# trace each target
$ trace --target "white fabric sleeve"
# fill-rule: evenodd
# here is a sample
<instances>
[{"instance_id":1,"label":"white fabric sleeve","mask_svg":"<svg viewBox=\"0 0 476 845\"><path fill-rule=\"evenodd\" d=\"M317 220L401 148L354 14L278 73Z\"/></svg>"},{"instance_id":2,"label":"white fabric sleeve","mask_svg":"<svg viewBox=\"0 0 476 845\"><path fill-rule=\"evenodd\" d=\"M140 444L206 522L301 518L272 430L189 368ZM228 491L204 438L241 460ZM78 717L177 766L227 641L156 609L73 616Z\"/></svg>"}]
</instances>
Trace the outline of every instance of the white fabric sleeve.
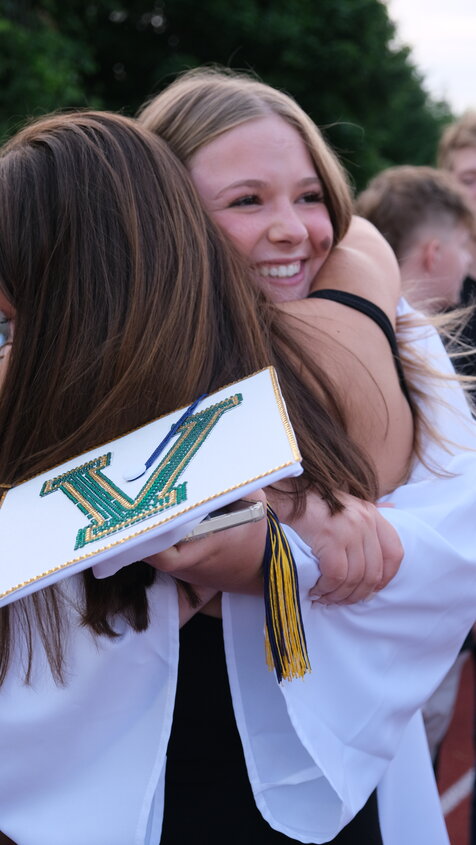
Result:
<instances>
[{"instance_id":1,"label":"white fabric sleeve","mask_svg":"<svg viewBox=\"0 0 476 845\"><path fill-rule=\"evenodd\" d=\"M457 525L445 524L445 541L436 528L423 522L415 515L395 510L389 515L402 536L406 552L400 571L387 588L367 602L346 606L324 607L311 602L307 594L316 577L316 561L291 529L287 529L299 569L302 612L312 670L304 679L278 685L266 669L263 652L255 646L262 639L263 611L260 601L238 596L227 596L224 605L225 634L235 711L258 807L271 826L302 842L328 842L355 815L381 780L402 739L406 726L451 666L475 616L476 596L475 529L470 522L466 532Z\"/></svg>"},{"instance_id":2,"label":"white fabric sleeve","mask_svg":"<svg viewBox=\"0 0 476 845\"><path fill-rule=\"evenodd\" d=\"M40 644L36 640L31 685L24 684L24 666L19 656L7 675L0 699L0 829L15 842L25 845L99 845L155 845L159 842L162 819L165 759L174 705L179 644L179 625L176 585L168 576L159 575L155 584L148 589L150 621L148 629L137 634L122 618L115 619L116 638L96 637L81 624L76 608L81 583L78 576L64 580L62 590L70 598L65 686L54 683Z\"/></svg>"},{"instance_id":3,"label":"white fabric sleeve","mask_svg":"<svg viewBox=\"0 0 476 845\"><path fill-rule=\"evenodd\" d=\"M412 765L405 734L412 731L411 721L450 668L476 616L476 431L462 392L457 384L435 382L434 392L442 401L427 404L425 411L444 438L457 444L449 451L444 443L427 442L425 458L445 472L437 476L422 463L416 465L410 482L388 497L396 506L381 513L398 531L406 554L398 574L388 586L370 600L353 605L323 607L310 601L308 593L317 578L317 563L310 550L291 529L286 529L298 564L302 612L312 670L302 681L283 682L280 687L267 671L262 651L256 644L263 640L263 610L261 600L227 595L223 602L225 641L235 712L257 805L271 826L300 842L327 843L354 816L386 774L390 761L397 759L389 771L387 797L403 782L404 763ZM437 368L452 372L451 364L434 329L424 328L413 337L415 348ZM440 833L431 845L447 844L441 819L436 825ZM429 841L415 826L415 836L407 845ZM419 757L422 769L428 772L428 765Z\"/></svg>"},{"instance_id":4,"label":"white fabric sleeve","mask_svg":"<svg viewBox=\"0 0 476 845\"><path fill-rule=\"evenodd\" d=\"M378 787L378 802L381 832L384 845L421 845L426 842L435 845L450 845L431 762L425 730L420 712L417 712L408 725L396 754L390 763Z\"/></svg>"}]
</instances>

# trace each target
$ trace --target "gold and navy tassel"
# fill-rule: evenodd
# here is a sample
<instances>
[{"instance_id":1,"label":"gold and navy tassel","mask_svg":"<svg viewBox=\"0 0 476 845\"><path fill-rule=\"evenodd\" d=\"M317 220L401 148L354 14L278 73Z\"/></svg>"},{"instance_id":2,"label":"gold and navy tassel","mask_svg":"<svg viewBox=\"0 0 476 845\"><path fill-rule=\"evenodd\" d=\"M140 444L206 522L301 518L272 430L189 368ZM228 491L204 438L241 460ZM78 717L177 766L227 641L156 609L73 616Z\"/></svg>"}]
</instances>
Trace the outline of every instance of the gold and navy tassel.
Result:
<instances>
[{"instance_id":1,"label":"gold and navy tassel","mask_svg":"<svg viewBox=\"0 0 476 845\"><path fill-rule=\"evenodd\" d=\"M266 657L269 668L274 669L279 683L284 679L302 678L306 672L311 671L302 619L298 590L298 580L295 562L287 538L275 513L268 504L267 511L268 530L263 565L266 624L265 631Z\"/></svg>"}]
</instances>

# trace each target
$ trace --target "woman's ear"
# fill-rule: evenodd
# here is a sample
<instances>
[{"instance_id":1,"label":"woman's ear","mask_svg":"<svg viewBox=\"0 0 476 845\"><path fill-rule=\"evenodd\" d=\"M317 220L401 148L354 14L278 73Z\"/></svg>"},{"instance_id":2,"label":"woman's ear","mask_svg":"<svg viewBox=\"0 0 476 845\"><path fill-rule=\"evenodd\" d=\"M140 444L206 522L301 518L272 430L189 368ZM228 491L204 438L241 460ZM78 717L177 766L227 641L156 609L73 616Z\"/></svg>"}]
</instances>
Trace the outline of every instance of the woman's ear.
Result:
<instances>
[{"instance_id":1,"label":"woman's ear","mask_svg":"<svg viewBox=\"0 0 476 845\"><path fill-rule=\"evenodd\" d=\"M424 243L422 246L422 265L426 273L430 275L433 274L439 262L441 253L441 244L439 238L432 238Z\"/></svg>"},{"instance_id":2,"label":"woman's ear","mask_svg":"<svg viewBox=\"0 0 476 845\"><path fill-rule=\"evenodd\" d=\"M11 348L11 342L7 342L9 343L4 344L0 350L0 389L1 389L5 376L7 368L8 360L10 354Z\"/></svg>"}]
</instances>

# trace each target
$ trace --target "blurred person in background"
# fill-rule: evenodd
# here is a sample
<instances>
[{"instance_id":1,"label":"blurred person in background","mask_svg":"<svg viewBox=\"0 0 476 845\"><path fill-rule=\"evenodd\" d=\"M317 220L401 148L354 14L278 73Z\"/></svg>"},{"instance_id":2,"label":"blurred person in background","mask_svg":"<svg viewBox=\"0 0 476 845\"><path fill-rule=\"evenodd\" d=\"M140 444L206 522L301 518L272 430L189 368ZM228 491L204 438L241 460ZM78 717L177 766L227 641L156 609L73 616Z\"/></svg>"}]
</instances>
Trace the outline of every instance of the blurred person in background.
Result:
<instances>
[{"instance_id":1,"label":"blurred person in background","mask_svg":"<svg viewBox=\"0 0 476 845\"><path fill-rule=\"evenodd\" d=\"M404 293L413 306L432 313L454 306L460 301L462 286L472 263L471 251L474 233L474 217L469 203L456 181L451 175L430 167L403 165L386 169L373 178L356 200L356 213L372 222L390 244L397 257L401 272Z\"/></svg>"},{"instance_id":2,"label":"blurred person in background","mask_svg":"<svg viewBox=\"0 0 476 845\"><path fill-rule=\"evenodd\" d=\"M461 118L448 126L443 133L438 147L437 160L438 167L452 174L463 190L474 215L476 215L476 110L468 110ZM476 240L473 236L471 247L472 261L462 287L461 305L474 305L476 301ZM476 318L473 312L466 325L464 332L464 339L471 348L476 349ZM456 364L459 370L468 375L474 375L476 371L476 357L470 354Z\"/></svg>"},{"instance_id":3,"label":"blurred person in background","mask_svg":"<svg viewBox=\"0 0 476 845\"><path fill-rule=\"evenodd\" d=\"M476 212L476 110L469 110L458 120L447 127L443 133L439 144L437 160L438 167L451 172L462 187L472 205L474 211Z\"/></svg>"},{"instance_id":4,"label":"blurred person in background","mask_svg":"<svg viewBox=\"0 0 476 845\"><path fill-rule=\"evenodd\" d=\"M441 136L437 154L437 163L439 167L452 173L465 193L475 215L476 215L476 110L467 110L460 119L448 125ZM472 263L462 289L461 304L466 305L476 305L476 240L472 242ZM472 350L476 350L476 317L474 309L464 329L464 339ZM455 364L463 374L473 376L476 372L476 354L470 352ZM476 788L473 788L470 837L470 845L476 845ZM473 629L472 644L473 667L476 667L476 654L475 637ZM476 747L476 711L473 723L473 741ZM476 668L474 677L476 681Z\"/></svg>"}]
</instances>

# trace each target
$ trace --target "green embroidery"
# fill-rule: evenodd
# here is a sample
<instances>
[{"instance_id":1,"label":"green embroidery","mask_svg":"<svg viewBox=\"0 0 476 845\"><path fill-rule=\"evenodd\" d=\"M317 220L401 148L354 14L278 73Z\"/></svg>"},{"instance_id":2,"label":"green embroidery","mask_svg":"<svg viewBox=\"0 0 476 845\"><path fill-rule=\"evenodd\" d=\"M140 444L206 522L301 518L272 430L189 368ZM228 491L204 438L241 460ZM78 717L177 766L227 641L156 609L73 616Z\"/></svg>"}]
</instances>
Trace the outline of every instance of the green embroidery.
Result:
<instances>
[{"instance_id":1,"label":"green embroidery","mask_svg":"<svg viewBox=\"0 0 476 845\"><path fill-rule=\"evenodd\" d=\"M87 544L130 526L187 500L186 481L177 483L193 457L224 413L242 403L242 394L236 394L189 417L178 430L178 438L157 466L133 500L102 472L110 463L112 456L110 452L45 482L40 492L41 497L60 490L81 510L89 520L89 525L78 530L75 549L82 548Z\"/></svg>"}]
</instances>

